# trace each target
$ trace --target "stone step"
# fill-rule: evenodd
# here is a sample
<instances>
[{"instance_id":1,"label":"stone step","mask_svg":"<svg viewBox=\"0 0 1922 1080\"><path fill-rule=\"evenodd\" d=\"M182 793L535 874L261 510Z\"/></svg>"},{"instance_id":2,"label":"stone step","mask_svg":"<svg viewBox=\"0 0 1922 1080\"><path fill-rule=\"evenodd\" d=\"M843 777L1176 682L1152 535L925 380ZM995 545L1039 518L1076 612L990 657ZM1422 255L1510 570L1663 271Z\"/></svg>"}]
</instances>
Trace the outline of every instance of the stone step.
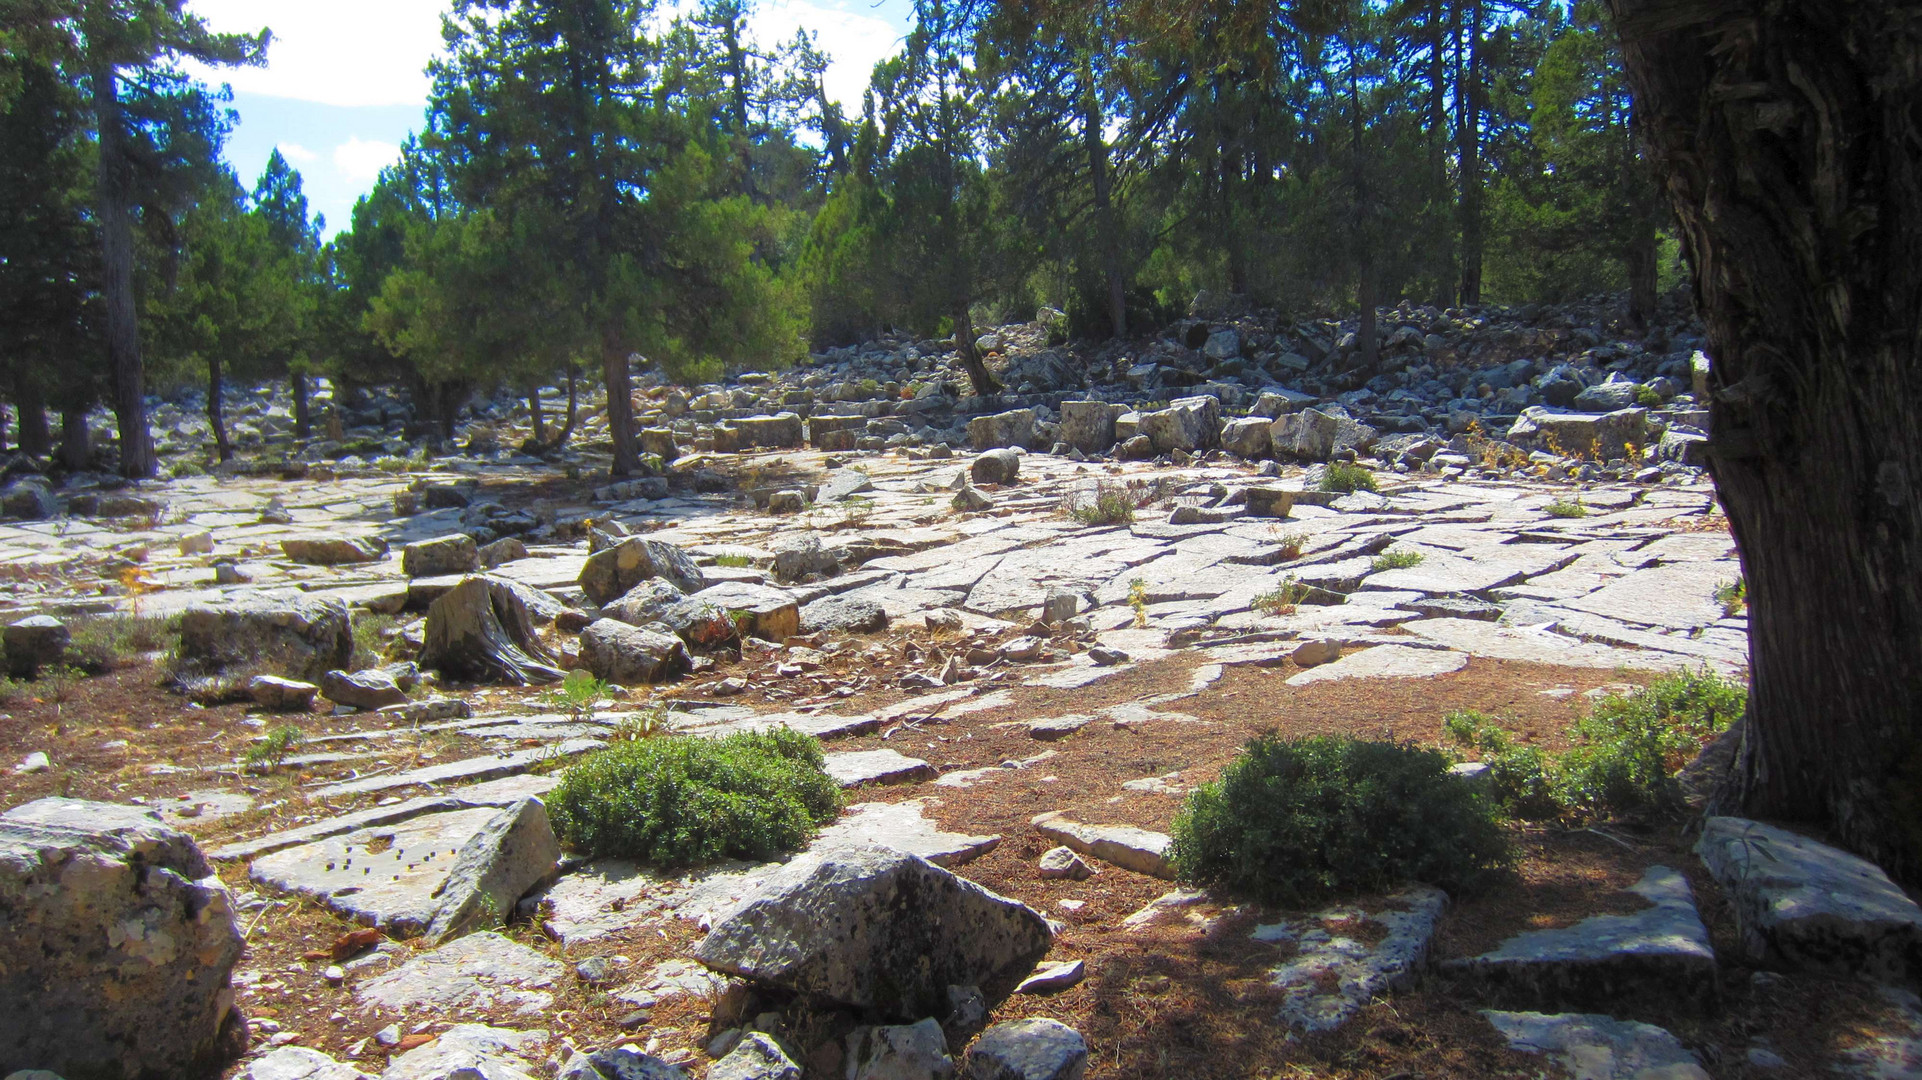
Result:
<instances>
[{"instance_id":1,"label":"stone step","mask_svg":"<svg viewBox=\"0 0 1922 1080\"><path fill-rule=\"evenodd\" d=\"M834 753L825 755L826 772L843 788L859 787L868 784L892 784L916 782L934 779L938 772L925 760L909 757L891 749Z\"/></svg>"},{"instance_id":2,"label":"stone step","mask_svg":"<svg viewBox=\"0 0 1922 1080\"><path fill-rule=\"evenodd\" d=\"M1515 1050L1547 1056L1579 1080L1711 1080L1698 1058L1667 1030L1652 1025L1593 1014L1545 1014L1533 1012L1502 1012L1489 1010L1482 1013Z\"/></svg>"},{"instance_id":3,"label":"stone step","mask_svg":"<svg viewBox=\"0 0 1922 1080\"><path fill-rule=\"evenodd\" d=\"M1709 817L1695 851L1731 899L1745 956L1755 963L1770 963L1896 981L1922 978L1922 909L1874 863L1787 830L1736 817Z\"/></svg>"},{"instance_id":4,"label":"stone step","mask_svg":"<svg viewBox=\"0 0 1922 1080\"><path fill-rule=\"evenodd\" d=\"M560 781L556 777L517 775L458 788L443 794L423 797L329 818L313 823L247 840L233 842L211 851L209 857L221 861L240 861L370 827L393 824L434 813L482 807L504 807L526 797L543 795Z\"/></svg>"},{"instance_id":5,"label":"stone step","mask_svg":"<svg viewBox=\"0 0 1922 1080\"><path fill-rule=\"evenodd\" d=\"M1632 914L1594 916L1564 928L1526 931L1479 956L1446 961L1443 969L1471 981L1496 1000L1552 1008L1604 1008L1623 1001L1665 1000L1672 1007L1700 1010L1716 999L1716 959L1686 877L1676 870L1655 865L1629 890L1654 906Z\"/></svg>"},{"instance_id":6,"label":"stone step","mask_svg":"<svg viewBox=\"0 0 1922 1080\"><path fill-rule=\"evenodd\" d=\"M435 787L447 784L472 782L521 774L537 763L558 758L568 758L604 747L606 742L596 739L571 739L554 746L534 748L493 756L464 759L392 774L370 776L324 786L308 793L310 798L327 799L366 794L413 786Z\"/></svg>"},{"instance_id":7,"label":"stone step","mask_svg":"<svg viewBox=\"0 0 1922 1080\"><path fill-rule=\"evenodd\" d=\"M1030 822L1040 834L1077 852L1134 872L1168 880L1175 878L1174 867L1166 855L1173 840L1165 834L1123 825L1088 825L1070 820L1057 811L1036 816Z\"/></svg>"}]
</instances>

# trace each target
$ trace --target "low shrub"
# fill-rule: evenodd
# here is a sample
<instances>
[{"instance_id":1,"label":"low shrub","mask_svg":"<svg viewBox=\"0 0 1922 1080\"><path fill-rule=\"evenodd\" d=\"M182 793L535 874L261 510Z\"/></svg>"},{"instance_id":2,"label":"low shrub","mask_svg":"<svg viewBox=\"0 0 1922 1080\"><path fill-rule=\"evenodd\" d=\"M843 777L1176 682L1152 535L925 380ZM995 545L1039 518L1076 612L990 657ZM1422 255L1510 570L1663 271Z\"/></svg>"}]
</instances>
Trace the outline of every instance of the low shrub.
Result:
<instances>
[{"instance_id":1,"label":"low shrub","mask_svg":"<svg viewBox=\"0 0 1922 1080\"><path fill-rule=\"evenodd\" d=\"M179 619L131 615L127 616L99 616L80 619L69 624L70 638L65 662L88 674L102 674L123 666L144 654L169 651L178 645Z\"/></svg>"},{"instance_id":2,"label":"low shrub","mask_svg":"<svg viewBox=\"0 0 1922 1080\"><path fill-rule=\"evenodd\" d=\"M1096 488L1091 497L1086 493L1071 493L1064 498L1064 508L1071 519L1082 526L1099 526L1132 523L1137 507L1135 496L1125 487L1103 483Z\"/></svg>"},{"instance_id":3,"label":"low shrub","mask_svg":"<svg viewBox=\"0 0 1922 1080\"><path fill-rule=\"evenodd\" d=\"M726 568L747 568L752 566L753 561L748 555L736 553L717 555L713 561L714 566Z\"/></svg>"},{"instance_id":4,"label":"low shrub","mask_svg":"<svg viewBox=\"0 0 1922 1080\"><path fill-rule=\"evenodd\" d=\"M360 670L379 666L384 662L391 635L400 625L400 620L394 616L375 613L357 613L352 621L354 648L349 670Z\"/></svg>"},{"instance_id":5,"label":"low shrub","mask_svg":"<svg viewBox=\"0 0 1922 1080\"><path fill-rule=\"evenodd\" d=\"M574 720L581 721L590 720L599 701L608 696L608 684L584 668L569 671L556 689L544 695L550 705L569 714Z\"/></svg>"},{"instance_id":6,"label":"low shrub","mask_svg":"<svg viewBox=\"0 0 1922 1080\"><path fill-rule=\"evenodd\" d=\"M625 857L663 868L683 868L727 858L766 859L799 849L817 827L833 820L841 808L841 791L827 773L817 740L782 727L763 733L743 733L716 740L672 735L621 742L589 755L567 769L546 802L559 838L571 849L599 856Z\"/></svg>"},{"instance_id":7,"label":"low shrub","mask_svg":"<svg viewBox=\"0 0 1922 1080\"><path fill-rule=\"evenodd\" d=\"M1391 549L1380 554L1371 561L1370 566L1372 572L1410 568L1420 565L1424 560L1424 556L1421 552L1405 549Z\"/></svg>"},{"instance_id":8,"label":"low shrub","mask_svg":"<svg viewBox=\"0 0 1922 1080\"><path fill-rule=\"evenodd\" d=\"M305 736L299 727L289 724L275 728L249 747L242 759L244 765L262 771L276 771L291 753L301 745Z\"/></svg>"},{"instance_id":9,"label":"low shrub","mask_svg":"<svg viewBox=\"0 0 1922 1080\"><path fill-rule=\"evenodd\" d=\"M1546 506L1545 511L1550 517L1569 519L1583 518L1587 516L1588 511L1578 498L1569 499L1565 498L1555 500Z\"/></svg>"},{"instance_id":10,"label":"low shrub","mask_svg":"<svg viewBox=\"0 0 1922 1080\"><path fill-rule=\"evenodd\" d=\"M1734 581L1718 587L1713 596L1721 606L1724 616L1731 618L1746 612L1746 587L1745 576L1739 575Z\"/></svg>"},{"instance_id":11,"label":"low shrub","mask_svg":"<svg viewBox=\"0 0 1922 1080\"><path fill-rule=\"evenodd\" d=\"M1450 760L1441 753L1407 744L1325 736L1290 739L1271 734L1252 740L1216 781L1201 785L1189 797L1174 822L1171 854L1183 883L1220 888L1264 902L1285 905L1309 904L1332 894L1387 890L1414 880L1453 890L1474 889L1511 861L1508 842L1487 801L1449 772Z\"/></svg>"},{"instance_id":12,"label":"low shrub","mask_svg":"<svg viewBox=\"0 0 1922 1080\"><path fill-rule=\"evenodd\" d=\"M1256 595L1251 603L1254 609L1269 615L1285 615L1294 613L1306 592L1306 587L1297 582L1293 576L1285 577L1277 588Z\"/></svg>"},{"instance_id":13,"label":"low shrub","mask_svg":"<svg viewBox=\"0 0 1922 1080\"><path fill-rule=\"evenodd\" d=\"M1681 796L1674 774L1744 712L1747 691L1739 684L1704 670L1666 675L1629 694L1605 695L1572 730L1574 746L1559 755L1514 743L1492 718L1473 712L1452 713L1444 719L1444 731L1452 742L1478 755L1489 766L1493 794L1506 811L1519 818L1587 820L1661 815L1680 808Z\"/></svg>"},{"instance_id":14,"label":"low shrub","mask_svg":"<svg viewBox=\"0 0 1922 1080\"><path fill-rule=\"evenodd\" d=\"M1331 462L1326 467L1321 480L1320 489L1326 492L1352 493L1358 490L1373 492L1378 490L1377 482L1372 472L1365 467L1351 462Z\"/></svg>"}]
</instances>

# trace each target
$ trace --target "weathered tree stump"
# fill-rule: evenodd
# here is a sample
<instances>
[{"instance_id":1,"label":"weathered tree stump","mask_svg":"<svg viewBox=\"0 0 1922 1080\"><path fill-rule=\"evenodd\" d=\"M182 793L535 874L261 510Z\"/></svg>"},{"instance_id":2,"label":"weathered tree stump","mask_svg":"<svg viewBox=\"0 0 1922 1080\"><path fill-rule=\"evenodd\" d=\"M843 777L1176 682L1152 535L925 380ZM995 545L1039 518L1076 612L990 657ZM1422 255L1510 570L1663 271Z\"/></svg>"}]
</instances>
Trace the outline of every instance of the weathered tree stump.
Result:
<instances>
[{"instance_id":1,"label":"weathered tree stump","mask_svg":"<svg viewBox=\"0 0 1922 1080\"><path fill-rule=\"evenodd\" d=\"M537 638L528 609L509 582L485 575L470 576L432 603L429 608L420 665L464 681L525 685L558 682L563 676Z\"/></svg>"}]
</instances>

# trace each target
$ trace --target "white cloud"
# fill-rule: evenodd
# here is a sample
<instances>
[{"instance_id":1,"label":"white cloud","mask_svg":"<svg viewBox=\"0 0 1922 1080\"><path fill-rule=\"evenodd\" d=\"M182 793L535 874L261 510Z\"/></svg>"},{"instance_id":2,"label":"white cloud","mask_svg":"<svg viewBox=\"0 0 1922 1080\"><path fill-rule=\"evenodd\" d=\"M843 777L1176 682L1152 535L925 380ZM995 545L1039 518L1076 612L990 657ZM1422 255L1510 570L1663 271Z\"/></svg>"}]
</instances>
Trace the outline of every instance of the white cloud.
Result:
<instances>
[{"instance_id":1,"label":"white cloud","mask_svg":"<svg viewBox=\"0 0 1922 1080\"><path fill-rule=\"evenodd\" d=\"M188 65L194 74L213 83L230 82L236 90L337 106L419 105L425 102L430 85L423 68L441 50L440 17L448 6L445 0L191 0L191 10L221 32L254 32L265 26L274 32L266 68L216 68Z\"/></svg>"},{"instance_id":2,"label":"white cloud","mask_svg":"<svg viewBox=\"0 0 1922 1080\"><path fill-rule=\"evenodd\" d=\"M816 36L816 47L829 56L831 63L825 78L828 94L850 114L857 114L874 65L897 51L903 35L885 19L853 9L848 0L770 0L753 8L748 17L750 33L765 47L770 48L792 40L797 29L805 29Z\"/></svg>"},{"instance_id":3,"label":"white cloud","mask_svg":"<svg viewBox=\"0 0 1922 1080\"><path fill-rule=\"evenodd\" d=\"M319 159L319 154L297 143L289 142L281 142L276 147L288 161L298 165L311 164Z\"/></svg>"},{"instance_id":4,"label":"white cloud","mask_svg":"<svg viewBox=\"0 0 1922 1080\"><path fill-rule=\"evenodd\" d=\"M332 157L335 167L348 179L363 182L371 182L377 179L380 170L396 161L400 157L401 149L394 144L377 141L364 141L355 136L334 149Z\"/></svg>"}]
</instances>

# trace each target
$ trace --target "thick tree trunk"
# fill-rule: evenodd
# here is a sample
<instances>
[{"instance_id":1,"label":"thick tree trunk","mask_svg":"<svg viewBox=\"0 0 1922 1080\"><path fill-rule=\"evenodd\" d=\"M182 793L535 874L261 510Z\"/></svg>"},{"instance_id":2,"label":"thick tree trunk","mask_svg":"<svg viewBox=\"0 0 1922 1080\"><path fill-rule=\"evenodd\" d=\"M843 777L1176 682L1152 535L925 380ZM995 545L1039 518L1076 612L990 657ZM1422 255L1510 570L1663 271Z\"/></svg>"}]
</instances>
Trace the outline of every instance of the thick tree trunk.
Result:
<instances>
[{"instance_id":1,"label":"thick tree trunk","mask_svg":"<svg viewBox=\"0 0 1922 1080\"><path fill-rule=\"evenodd\" d=\"M1083 129L1088 158L1097 227L1102 234L1100 245L1112 336L1118 340L1127 337L1125 280L1121 265L1121 252L1118 224L1112 203L1110 170L1100 99L1094 88L1091 65L1084 63L1079 71L1083 86Z\"/></svg>"},{"instance_id":2,"label":"thick tree trunk","mask_svg":"<svg viewBox=\"0 0 1922 1080\"><path fill-rule=\"evenodd\" d=\"M636 475L641 469L634 433L628 353L614 335L608 333L603 342L603 371L606 390L609 433L613 446L612 476Z\"/></svg>"},{"instance_id":3,"label":"thick tree trunk","mask_svg":"<svg viewBox=\"0 0 1922 1080\"><path fill-rule=\"evenodd\" d=\"M1736 776L1720 805L1755 815L1816 822L1902 879L1922 882L1922 573L1922 426L1916 404L1922 393L1922 133L1922 31L1907 0L1866 0L1844 6L1812 0L1611 0L1644 127L1676 216L1712 352L1710 463L1744 561L1750 617L1751 698Z\"/></svg>"},{"instance_id":4,"label":"thick tree trunk","mask_svg":"<svg viewBox=\"0 0 1922 1080\"><path fill-rule=\"evenodd\" d=\"M1372 258L1363 256L1358 273L1358 291L1359 319L1357 335L1357 367L1371 377L1379 372L1379 333L1377 309L1379 298L1378 273Z\"/></svg>"},{"instance_id":5,"label":"thick tree trunk","mask_svg":"<svg viewBox=\"0 0 1922 1080\"><path fill-rule=\"evenodd\" d=\"M0 455L8 452L8 435L7 430L9 418L7 406L0 402Z\"/></svg>"},{"instance_id":6,"label":"thick tree trunk","mask_svg":"<svg viewBox=\"0 0 1922 1080\"><path fill-rule=\"evenodd\" d=\"M224 421L222 398L222 364L216 355L210 355L208 361L208 392L207 415L215 440L218 460L223 463L230 461L232 456L231 447Z\"/></svg>"},{"instance_id":7,"label":"thick tree trunk","mask_svg":"<svg viewBox=\"0 0 1922 1080\"><path fill-rule=\"evenodd\" d=\"M529 383L525 390L531 414L532 438L543 445L546 439L545 423L541 405L539 380L535 380Z\"/></svg>"},{"instance_id":8,"label":"thick tree trunk","mask_svg":"<svg viewBox=\"0 0 1922 1080\"><path fill-rule=\"evenodd\" d=\"M578 368L571 360L567 368L567 407L562 427L555 437L552 447L557 450L565 446L575 429L578 415Z\"/></svg>"},{"instance_id":9,"label":"thick tree trunk","mask_svg":"<svg viewBox=\"0 0 1922 1080\"><path fill-rule=\"evenodd\" d=\"M138 330L133 273L133 239L123 120L117 94L115 71L110 63L99 61L91 72L98 133L98 154L96 211L99 217L103 264L103 296L106 315L106 341L112 370L114 403L120 435L120 466L122 474L133 479L155 476L157 465L145 412L144 373Z\"/></svg>"},{"instance_id":10,"label":"thick tree trunk","mask_svg":"<svg viewBox=\"0 0 1922 1080\"><path fill-rule=\"evenodd\" d=\"M1429 165L1435 210L1437 257L1435 305L1444 309L1454 304L1456 277L1453 223L1449 221L1450 185L1448 180L1446 147L1449 142L1447 124L1448 67L1445 44L1449 38L1444 12L1458 7L1440 0L1432 0L1428 17L1429 45Z\"/></svg>"},{"instance_id":11,"label":"thick tree trunk","mask_svg":"<svg viewBox=\"0 0 1922 1080\"><path fill-rule=\"evenodd\" d=\"M975 343L975 335L968 303L962 302L954 315L956 349L963 367L968 374L974 394L983 397L998 393L1002 388L978 353Z\"/></svg>"},{"instance_id":12,"label":"thick tree trunk","mask_svg":"<svg viewBox=\"0 0 1922 1080\"><path fill-rule=\"evenodd\" d=\"M89 468L92 450L85 409L71 409L62 411L61 439L59 450L59 458L62 465L70 471L82 471Z\"/></svg>"},{"instance_id":13,"label":"thick tree trunk","mask_svg":"<svg viewBox=\"0 0 1922 1080\"><path fill-rule=\"evenodd\" d=\"M52 439L40 388L22 375L15 382L20 449L31 457L46 458L52 451Z\"/></svg>"},{"instance_id":14,"label":"thick tree trunk","mask_svg":"<svg viewBox=\"0 0 1922 1080\"><path fill-rule=\"evenodd\" d=\"M1484 245L1483 172L1481 161L1481 125L1486 106L1482 72L1483 52L1483 13L1481 0L1471 0L1466 6L1467 21L1466 69L1457 93L1463 100L1459 118L1460 226L1462 244L1459 298L1463 305L1481 304Z\"/></svg>"},{"instance_id":15,"label":"thick tree trunk","mask_svg":"<svg viewBox=\"0 0 1922 1080\"><path fill-rule=\"evenodd\" d=\"M295 431L296 438L302 440L310 439L312 432L310 392L310 378L305 371L295 371L290 374L291 389L294 403Z\"/></svg>"},{"instance_id":16,"label":"thick tree trunk","mask_svg":"<svg viewBox=\"0 0 1922 1080\"><path fill-rule=\"evenodd\" d=\"M1628 322L1637 333L1646 333L1656 318L1658 299L1659 243L1655 228L1651 223L1640 229L1632 244L1624 255L1628 271L1629 287Z\"/></svg>"}]
</instances>

